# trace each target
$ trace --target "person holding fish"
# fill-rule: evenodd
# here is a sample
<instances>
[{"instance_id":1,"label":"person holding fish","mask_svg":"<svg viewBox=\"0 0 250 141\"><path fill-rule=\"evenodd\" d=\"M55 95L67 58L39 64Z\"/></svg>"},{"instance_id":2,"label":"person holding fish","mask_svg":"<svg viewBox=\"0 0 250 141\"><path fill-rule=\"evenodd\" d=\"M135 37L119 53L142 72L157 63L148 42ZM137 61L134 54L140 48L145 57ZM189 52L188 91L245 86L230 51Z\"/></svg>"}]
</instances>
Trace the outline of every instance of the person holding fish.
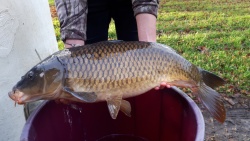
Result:
<instances>
[{"instance_id":1,"label":"person holding fish","mask_svg":"<svg viewBox=\"0 0 250 141\"><path fill-rule=\"evenodd\" d=\"M156 22L159 0L93 0L55 0L56 9L60 23L61 38L65 45L65 48L69 48L77 46L81 46L87 44L108 40L108 29L112 18L115 23L116 29L117 39L127 41L138 41L156 42ZM32 105L37 105L39 104L34 103L25 106L26 119L28 117L30 109L34 109ZM172 87L165 82L162 82L160 85L155 87L156 90L162 89L166 87ZM59 103L69 104L73 101L71 101L64 99L56 99L55 101Z\"/></svg>"},{"instance_id":2,"label":"person holding fish","mask_svg":"<svg viewBox=\"0 0 250 141\"><path fill-rule=\"evenodd\" d=\"M129 41L139 41L156 42L156 22L159 0L131 0L111 0L89 0L91 1L83 0L55 0L56 8L60 23L61 29L61 38L64 43L66 48L88 44L108 40L108 28L112 18L115 23L117 38L118 40ZM170 88L171 86L165 82L163 82L158 86L154 88L157 90L166 87Z\"/></svg>"},{"instance_id":3,"label":"person holding fish","mask_svg":"<svg viewBox=\"0 0 250 141\"><path fill-rule=\"evenodd\" d=\"M64 41L66 49L56 52L39 63L26 73L18 83L13 88L9 93L9 97L17 103L22 104L42 99L53 100L59 100L64 103L71 101L90 103L102 101L106 101L111 117L115 120L120 110L130 117L131 110L131 106L129 102L124 99L142 94L154 88L158 89L166 87L175 86L190 88L193 92L201 101L214 118L223 123L226 117L226 113L223 102L219 94L213 89L222 85L226 82L218 76L194 65L178 54L175 50L168 46L162 44L156 43L156 19L158 4L158 0L142 1L133 0L132 4L125 0L99 0L101 1L94 0L88 1L72 0L56 0L57 10L61 25L62 40ZM115 20L118 40L125 40L123 41L104 41L108 39L108 28L111 18Z\"/></svg>"}]
</instances>

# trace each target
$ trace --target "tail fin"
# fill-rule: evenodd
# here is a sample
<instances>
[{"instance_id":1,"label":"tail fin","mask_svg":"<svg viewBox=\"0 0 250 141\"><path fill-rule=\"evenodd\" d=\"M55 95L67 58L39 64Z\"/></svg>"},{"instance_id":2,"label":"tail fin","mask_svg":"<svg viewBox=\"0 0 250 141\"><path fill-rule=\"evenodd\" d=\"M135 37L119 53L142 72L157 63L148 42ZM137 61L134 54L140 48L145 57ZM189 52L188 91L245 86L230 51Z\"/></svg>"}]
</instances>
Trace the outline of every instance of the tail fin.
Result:
<instances>
[{"instance_id":1,"label":"tail fin","mask_svg":"<svg viewBox=\"0 0 250 141\"><path fill-rule=\"evenodd\" d=\"M226 113L223 102L220 97L219 93L214 90L206 85L207 84L203 83L200 86L200 87L196 92L199 97L204 105L214 118L218 120L218 121L222 123L224 122L226 117Z\"/></svg>"},{"instance_id":2,"label":"tail fin","mask_svg":"<svg viewBox=\"0 0 250 141\"><path fill-rule=\"evenodd\" d=\"M199 90L198 89L198 94L202 102L215 119L216 119L222 123L224 122L226 117L226 113L223 102L220 97L219 93L218 93L213 89L219 86L221 86L225 84L225 82L223 79L216 75L212 73L202 69L200 69L201 75L202 73L202 78L204 83L202 83Z\"/></svg>"},{"instance_id":3,"label":"tail fin","mask_svg":"<svg viewBox=\"0 0 250 141\"><path fill-rule=\"evenodd\" d=\"M225 84L225 81L223 79L216 75L212 73L207 71L200 68L201 69L199 69L202 75L203 81L205 84L213 89L219 86L221 86Z\"/></svg>"}]
</instances>

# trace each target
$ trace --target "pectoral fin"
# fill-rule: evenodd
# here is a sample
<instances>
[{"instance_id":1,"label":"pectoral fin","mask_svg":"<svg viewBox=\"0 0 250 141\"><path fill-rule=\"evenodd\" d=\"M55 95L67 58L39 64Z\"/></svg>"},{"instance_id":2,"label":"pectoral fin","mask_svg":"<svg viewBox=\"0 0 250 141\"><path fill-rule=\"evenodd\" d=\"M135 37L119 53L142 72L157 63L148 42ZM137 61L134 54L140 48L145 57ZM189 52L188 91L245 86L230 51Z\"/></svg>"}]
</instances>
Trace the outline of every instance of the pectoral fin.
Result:
<instances>
[{"instance_id":1,"label":"pectoral fin","mask_svg":"<svg viewBox=\"0 0 250 141\"><path fill-rule=\"evenodd\" d=\"M93 92L75 92L69 88L67 87L63 88L64 91L81 100L85 102L92 103L90 102L95 102L97 98L97 95Z\"/></svg>"},{"instance_id":2,"label":"pectoral fin","mask_svg":"<svg viewBox=\"0 0 250 141\"><path fill-rule=\"evenodd\" d=\"M116 119L117 116L119 111L120 110L128 116L131 116L131 107L129 102L125 100L122 100L122 95L117 95L119 96L114 96L107 98L107 102L109 111L112 118L115 119Z\"/></svg>"}]
</instances>

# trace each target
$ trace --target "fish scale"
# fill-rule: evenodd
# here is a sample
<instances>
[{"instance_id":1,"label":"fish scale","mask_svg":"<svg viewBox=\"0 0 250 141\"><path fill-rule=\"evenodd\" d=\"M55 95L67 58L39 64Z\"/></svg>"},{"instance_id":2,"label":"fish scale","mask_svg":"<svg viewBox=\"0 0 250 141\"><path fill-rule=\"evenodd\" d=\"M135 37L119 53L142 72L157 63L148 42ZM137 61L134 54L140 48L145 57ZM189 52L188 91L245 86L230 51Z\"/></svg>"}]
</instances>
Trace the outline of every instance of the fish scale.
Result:
<instances>
[{"instance_id":1,"label":"fish scale","mask_svg":"<svg viewBox=\"0 0 250 141\"><path fill-rule=\"evenodd\" d=\"M70 86L71 79L78 79L89 80L89 82L85 81L86 87L93 91L105 91L106 88L112 89L116 89L117 86L121 87L124 85L130 85L134 84L135 85L139 82L143 81L154 82L158 80L152 77L147 77L147 74L152 75L156 74L155 70L151 64L158 63L156 67L159 70L164 68L159 61L161 61L161 57L156 57L160 54L159 50L155 50L156 54L152 54L153 48L149 49L149 50L142 47L138 48L135 44L131 43L127 45L125 44L118 48L114 46L110 46L114 49L107 49L105 52L104 49L108 45L104 43L99 46L94 48L88 48L86 45L84 49L75 51L71 50L71 55L63 59L67 65L68 75L67 82L69 82L65 84ZM85 69L89 72L88 75L78 75ZM148 62L146 58L154 58L154 61L151 63ZM74 63L75 57L81 62L87 62L85 63ZM126 52L126 50L137 50L135 51ZM104 76L103 70L107 71ZM104 79L105 80L111 80L109 81L100 81ZM106 57L109 56L110 58ZM135 79L132 78L135 77ZM76 83L73 84L76 85Z\"/></svg>"},{"instance_id":2,"label":"fish scale","mask_svg":"<svg viewBox=\"0 0 250 141\"><path fill-rule=\"evenodd\" d=\"M9 94L11 98L19 103L30 100L27 95L36 94L40 96L36 99L53 99L63 98L74 101L89 102L107 101L111 117L115 119L120 109L127 115L130 115L131 107L123 98L135 96L143 93L155 87L159 86L161 82L166 82L170 85L175 86L190 88L196 96L200 98L202 102L215 119L221 122L225 121L226 114L224 106L219 94L213 88L220 86L224 84L224 80L213 74L194 65L178 54L170 47L158 43L142 42L136 41L130 42L118 41L115 42L107 41L72 48L59 51L50 56L31 69L17 84ZM23 95L25 95L25 98L17 98ZM29 89L29 85L36 88ZM32 100L36 100L33 96ZM43 89L41 91L41 85Z\"/></svg>"}]
</instances>

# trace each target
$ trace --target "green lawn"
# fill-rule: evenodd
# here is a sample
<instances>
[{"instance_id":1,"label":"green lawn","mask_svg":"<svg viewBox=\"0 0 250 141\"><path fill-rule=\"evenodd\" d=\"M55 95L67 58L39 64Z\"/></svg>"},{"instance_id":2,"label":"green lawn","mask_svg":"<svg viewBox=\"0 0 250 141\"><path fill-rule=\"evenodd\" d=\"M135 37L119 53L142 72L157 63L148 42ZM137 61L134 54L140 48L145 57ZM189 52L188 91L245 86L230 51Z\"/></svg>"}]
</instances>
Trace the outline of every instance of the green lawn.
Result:
<instances>
[{"instance_id":1,"label":"green lawn","mask_svg":"<svg viewBox=\"0 0 250 141\"><path fill-rule=\"evenodd\" d=\"M50 5L54 5L54 0L48 0L49 4Z\"/></svg>"},{"instance_id":2,"label":"green lawn","mask_svg":"<svg viewBox=\"0 0 250 141\"><path fill-rule=\"evenodd\" d=\"M250 82L250 5L250 0L205 0L201 1L193 0L161 0L158 18L157 33L158 35L157 42L165 44L170 46L177 50L184 57L196 65L222 76L227 82L225 86L219 89L220 92L224 92L228 94L237 93L239 92L250 96L250 90L249 86ZM54 24L59 45L62 49L62 42L60 41L59 24L56 18L54 20ZM109 32L109 39L116 39L115 29L112 23Z\"/></svg>"},{"instance_id":3,"label":"green lawn","mask_svg":"<svg viewBox=\"0 0 250 141\"><path fill-rule=\"evenodd\" d=\"M250 7L250 1L246 0L245 1L235 0L202 0L204 1L191 0L187 1L183 0L162 0L159 12L157 30L158 28L158 42L169 45L175 49L187 59L193 63L203 68L216 73L223 77L228 83L222 90L230 94L238 92L244 93L248 93L250 90L249 86L250 82ZM200 48L207 49L209 53L203 54L197 49Z\"/></svg>"}]
</instances>

